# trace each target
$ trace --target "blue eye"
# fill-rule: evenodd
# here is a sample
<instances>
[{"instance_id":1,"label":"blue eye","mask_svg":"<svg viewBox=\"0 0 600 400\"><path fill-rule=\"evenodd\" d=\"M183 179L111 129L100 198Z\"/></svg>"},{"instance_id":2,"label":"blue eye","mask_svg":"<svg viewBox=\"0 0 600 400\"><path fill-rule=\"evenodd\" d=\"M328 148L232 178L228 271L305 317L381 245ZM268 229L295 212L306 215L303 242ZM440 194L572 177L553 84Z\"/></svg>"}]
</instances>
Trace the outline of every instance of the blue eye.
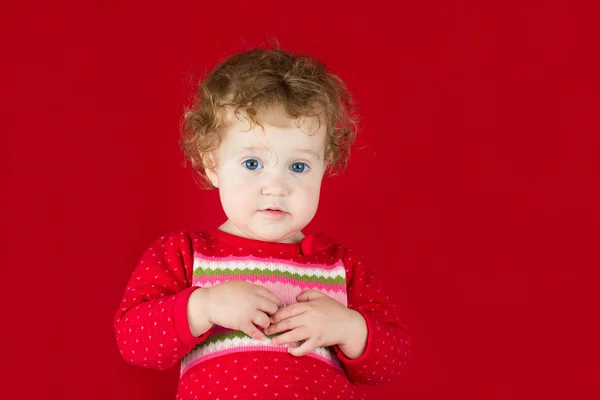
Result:
<instances>
[{"instance_id":1,"label":"blue eye","mask_svg":"<svg viewBox=\"0 0 600 400\"><path fill-rule=\"evenodd\" d=\"M304 171L309 168L308 165L302 162L295 162L297 163L293 163L290 168L293 172L300 173L306 172Z\"/></svg>"},{"instance_id":2,"label":"blue eye","mask_svg":"<svg viewBox=\"0 0 600 400\"><path fill-rule=\"evenodd\" d=\"M254 159L249 159L245 161L244 162L244 166L249 170L257 170L261 168L263 166L262 165L258 160Z\"/></svg>"}]
</instances>

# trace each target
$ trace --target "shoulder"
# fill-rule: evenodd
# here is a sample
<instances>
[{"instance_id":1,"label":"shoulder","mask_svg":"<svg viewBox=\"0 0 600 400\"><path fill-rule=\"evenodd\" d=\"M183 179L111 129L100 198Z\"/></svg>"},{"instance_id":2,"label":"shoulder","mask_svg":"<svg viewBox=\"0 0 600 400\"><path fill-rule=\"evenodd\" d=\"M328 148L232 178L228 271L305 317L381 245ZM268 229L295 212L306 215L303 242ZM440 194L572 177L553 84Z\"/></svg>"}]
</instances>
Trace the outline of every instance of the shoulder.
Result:
<instances>
[{"instance_id":1,"label":"shoulder","mask_svg":"<svg viewBox=\"0 0 600 400\"><path fill-rule=\"evenodd\" d=\"M333 237L324 233L319 233L315 235L311 235L314 237L313 251L323 253L324 256L342 261L346 266L350 266L354 264L360 264L364 263L364 257L360 252L344 243L337 240Z\"/></svg>"},{"instance_id":2,"label":"shoulder","mask_svg":"<svg viewBox=\"0 0 600 400\"><path fill-rule=\"evenodd\" d=\"M193 253L206 251L209 247L213 245L213 240L209 233L201 231L200 232L184 230L180 230L176 231L172 231L162 235L153 242L148 250L161 250L167 252L175 250L183 251L184 252L189 251Z\"/></svg>"}]
</instances>

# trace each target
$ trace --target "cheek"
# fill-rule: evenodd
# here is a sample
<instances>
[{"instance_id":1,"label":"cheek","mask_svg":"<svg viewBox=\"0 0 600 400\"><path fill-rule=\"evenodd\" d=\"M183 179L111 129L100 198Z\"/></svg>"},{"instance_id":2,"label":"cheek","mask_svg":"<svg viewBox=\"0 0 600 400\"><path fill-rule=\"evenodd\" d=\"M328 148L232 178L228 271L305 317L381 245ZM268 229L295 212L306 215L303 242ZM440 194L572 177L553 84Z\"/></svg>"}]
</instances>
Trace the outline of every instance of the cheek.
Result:
<instances>
[{"instance_id":1,"label":"cheek","mask_svg":"<svg viewBox=\"0 0 600 400\"><path fill-rule=\"evenodd\" d=\"M252 180L242 174L230 173L226 170L222 170L219 176L219 192L222 204L228 214L231 213L236 213L237 210L241 210L250 206L256 198L255 191L256 184L252 182Z\"/></svg>"},{"instance_id":2,"label":"cheek","mask_svg":"<svg viewBox=\"0 0 600 400\"><path fill-rule=\"evenodd\" d=\"M304 184L298 185L295 190L298 199L303 211L314 215L319 202L321 184L321 180L315 180Z\"/></svg>"},{"instance_id":3,"label":"cheek","mask_svg":"<svg viewBox=\"0 0 600 400\"><path fill-rule=\"evenodd\" d=\"M242 168L236 164L228 163L221 168L218 172L219 182L219 187L224 189L228 192L240 191L245 190L249 187L252 180L250 176L242 170Z\"/></svg>"},{"instance_id":4,"label":"cheek","mask_svg":"<svg viewBox=\"0 0 600 400\"><path fill-rule=\"evenodd\" d=\"M245 203L246 204L252 202L256 198L252 185L249 185L248 182L236 182L238 183L231 182L231 184L225 185L220 188L222 200L229 204L236 204L243 207Z\"/></svg>"}]
</instances>

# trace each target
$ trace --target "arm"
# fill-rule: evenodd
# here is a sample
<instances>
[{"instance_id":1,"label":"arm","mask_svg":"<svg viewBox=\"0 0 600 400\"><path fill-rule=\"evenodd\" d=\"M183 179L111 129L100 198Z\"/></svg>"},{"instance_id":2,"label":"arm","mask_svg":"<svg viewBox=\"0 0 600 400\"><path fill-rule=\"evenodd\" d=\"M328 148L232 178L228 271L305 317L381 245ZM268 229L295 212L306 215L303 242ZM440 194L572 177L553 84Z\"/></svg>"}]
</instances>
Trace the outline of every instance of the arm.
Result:
<instances>
[{"instance_id":1,"label":"arm","mask_svg":"<svg viewBox=\"0 0 600 400\"><path fill-rule=\"evenodd\" d=\"M196 331L197 337L192 334L188 317L189 299L195 291L203 289L191 287L193 268L193 254L192 241L186 233L178 233L162 237L153 243L141 258L128 283L114 321L114 326L118 347L123 358L132 364L157 369L166 369L174 365L196 345L210 335L210 325L204 327L208 330L202 332ZM198 298L199 292L193 295Z\"/></svg>"},{"instance_id":2,"label":"arm","mask_svg":"<svg viewBox=\"0 0 600 400\"><path fill-rule=\"evenodd\" d=\"M375 385L389 382L399 375L410 351L410 340L406 328L401 322L394 306L382 291L374 280L371 272L366 267L363 260L355 256L348 250L344 257L344 263L346 267L348 292L348 308L357 312L363 319L357 318L353 338L343 345L334 346L335 351L345 368L350 379L357 383ZM365 326L366 328L366 344L365 341Z\"/></svg>"}]
</instances>

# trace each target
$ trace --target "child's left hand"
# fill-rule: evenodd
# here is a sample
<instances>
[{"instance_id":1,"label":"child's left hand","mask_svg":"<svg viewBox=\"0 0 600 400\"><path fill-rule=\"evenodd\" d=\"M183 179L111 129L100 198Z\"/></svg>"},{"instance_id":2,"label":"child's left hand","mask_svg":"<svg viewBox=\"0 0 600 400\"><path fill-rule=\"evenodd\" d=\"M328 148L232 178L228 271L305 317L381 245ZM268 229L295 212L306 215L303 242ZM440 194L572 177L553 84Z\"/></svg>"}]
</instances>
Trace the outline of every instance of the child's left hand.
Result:
<instances>
[{"instance_id":1,"label":"child's left hand","mask_svg":"<svg viewBox=\"0 0 600 400\"><path fill-rule=\"evenodd\" d=\"M271 325L263 331L267 335L288 331L272 340L277 345L305 340L299 347L289 347L288 352L295 356L302 356L308 354L318 347L339 345L341 350L350 358L357 358L364 352L367 336L367 328L364 319L360 313L350 309L328 296L316 290L308 290L298 295L296 299L298 303L282 308L271 316Z\"/></svg>"}]
</instances>

